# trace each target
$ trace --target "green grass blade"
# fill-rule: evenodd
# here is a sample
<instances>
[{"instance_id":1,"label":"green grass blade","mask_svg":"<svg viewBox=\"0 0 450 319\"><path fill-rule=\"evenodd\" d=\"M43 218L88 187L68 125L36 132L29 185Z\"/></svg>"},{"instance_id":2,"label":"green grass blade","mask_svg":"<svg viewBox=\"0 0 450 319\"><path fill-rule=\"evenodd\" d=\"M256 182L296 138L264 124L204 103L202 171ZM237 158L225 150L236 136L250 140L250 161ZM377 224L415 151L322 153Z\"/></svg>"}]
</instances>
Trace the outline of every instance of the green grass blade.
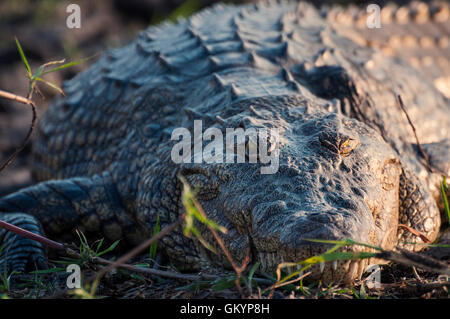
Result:
<instances>
[{"instance_id":1,"label":"green grass blade","mask_svg":"<svg viewBox=\"0 0 450 319\"><path fill-rule=\"evenodd\" d=\"M450 224L450 211L449 204L447 199L446 190L448 187L447 185L445 176L444 176L440 186L441 186L441 192L444 204L444 210L446 213L448 223Z\"/></svg>"},{"instance_id":2,"label":"green grass blade","mask_svg":"<svg viewBox=\"0 0 450 319\"><path fill-rule=\"evenodd\" d=\"M235 276L231 276L231 277L220 278L220 279L215 281L215 283L212 287L211 290L217 292L222 291L230 288L234 286L235 286L235 280L236 280Z\"/></svg>"},{"instance_id":3,"label":"green grass blade","mask_svg":"<svg viewBox=\"0 0 450 319\"><path fill-rule=\"evenodd\" d=\"M150 258L153 260L155 258L157 249L157 241L155 241L150 247ZM156 224L154 229L153 236L155 236L159 233L160 229L160 222L159 215L157 215L157 217Z\"/></svg>"},{"instance_id":4,"label":"green grass blade","mask_svg":"<svg viewBox=\"0 0 450 319\"><path fill-rule=\"evenodd\" d=\"M104 238L101 238L97 245L95 252L97 255L99 252L101 247L102 247L104 240Z\"/></svg>"},{"instance_id":5,"label":"green grass blade","mask_svg":"<svg viewBox=\"0 0 450 319\"><path fill-rule=\"evenodd\" d=\"M21 46L17 37L15 37L15 41L21 58L26 68L28 76L31 80L32 77L32 74L30 66L28 62Z\"/></svg>"},{"instance_id":6,"label":"green grass blade","mask_svg":"<svg viewBox=\"0 0 450 319\"><path fill-rule=\"evenodd\" d=\"M365 259L374 257L378 254L377 253L365 252L335 252L331 253L321 255L311 257L301 262L303 264L315 264L323 262L329 262L339 260L354 260Z\"/></svg>"}]
</instances>

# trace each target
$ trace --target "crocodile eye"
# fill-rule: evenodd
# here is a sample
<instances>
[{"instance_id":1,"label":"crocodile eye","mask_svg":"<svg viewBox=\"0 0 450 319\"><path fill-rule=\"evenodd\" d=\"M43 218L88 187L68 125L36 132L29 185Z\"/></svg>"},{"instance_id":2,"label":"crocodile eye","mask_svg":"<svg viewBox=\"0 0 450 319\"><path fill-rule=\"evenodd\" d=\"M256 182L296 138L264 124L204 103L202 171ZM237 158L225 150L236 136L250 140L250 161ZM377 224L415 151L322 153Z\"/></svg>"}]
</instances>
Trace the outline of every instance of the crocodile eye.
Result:
<instances>
[{"instance_id":1,"label":"crocodile eye","mask_svg":"<svg viewBox=\"0 0 450 319\"><path fill-rule=\"evenodd\" d=\"M248 162L251 163L256 163L258 159L258 143L256 137L251 137L246 140L245 148L245 152L246 160L250 161Z\"/></svg>"},{"instance_id":2,"label":"crocodile eye","mask_svg":"<svg viewBox=\"0 0 450 319\"><path fill-rule=\"evenodd\" d=\"M356 140L351 138L347 138L347 139L342 140L339 146L339 154L342 156L348 156L359 144L360 143Z\"/></svg>"}]
</instances>

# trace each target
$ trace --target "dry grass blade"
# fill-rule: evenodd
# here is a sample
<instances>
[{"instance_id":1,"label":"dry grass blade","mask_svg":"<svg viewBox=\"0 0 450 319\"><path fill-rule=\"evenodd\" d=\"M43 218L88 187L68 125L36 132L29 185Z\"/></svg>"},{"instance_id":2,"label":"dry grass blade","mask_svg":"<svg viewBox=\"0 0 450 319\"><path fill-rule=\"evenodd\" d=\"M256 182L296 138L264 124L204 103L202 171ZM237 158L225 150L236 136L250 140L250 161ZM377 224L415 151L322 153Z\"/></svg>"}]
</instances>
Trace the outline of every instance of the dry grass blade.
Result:
<instances>
[{"instance_id":1,"label":"dry grass blade","mask_svg":"<svg viewBox=\"0 0 450 319\"><path fill-rule=\"evenodd\" d=\"M46 246L56 249L62 250L66 247L62 244L54 241L42 236L23 229L14 225L8 223L0 220L0 227L8 230L26 238L39 242Z\"/></svg>"},{"instance_id":2,"label":"dry grass blade","mask_svg":"<svg viewBox=\"0 0 450 319\"><path fill-rule=\"evenodd\" d=\"M105 273L115 268L120 268L142 273L176 279L192 281L207 280L213 280L217 279L217 275L212 275L204 274L200 275L190 274L183 274L174 272L142 267L126 264L125 265L126 259L133 258L132 254L137 254L145 248L143 248L138 252L138 249L135 250L122 257L122 261L112 262L100 257L91 257L88 261L97 264L109 266L102 271ZM68 256L79 259L81 254L69 248L65 245L40 235L32 233L21 228L2 221L0 221L0 227L6 229L26 238L34 240L41 243L46 246L55 249L64 251ZM259 278L252 278L257 282L265 284L273 284L270 280ZM148 246L150 241L155 243L159 238L155 235L147 242L142 246ZM168 228L167 233L172 230L172 225Z\"/></svg>"},{"instance_id":3,"label":"dry grass blade","mask_svg":"<svg viewBox=\"0 0 450 319\"><path fill-rule=\"evenodd\" d=\"M443 179L440 184L441 194L444 206L444 210L446 214L448 223L450 226L450 209L447 197L448 196L447 193L449 188L446 181L446 177L444 176L443 175Z\"/></svg>"},{"instance_id":4,"label":"dry grass blade","mask_svg":"<svg viewBox=\"0 0 450 319\"><path fill-rule=\"evenodd\" d=\"M31 106L33 114L32 121L28 132L23 141L0 167L0 172L12 163L17 156L24 148L29 141L33 132L37 119L36 105L32 100L32 95L35 90L37 90L36 81L39 81L47 85L56 90L63 95L65 95L62 89L56 86L56 85L41 78L43 75L73 66L90 59L96 56L97 54L87 58L65 64L47 71L43 71L45 67L52 65L64 63L65 59L58 61L51 61L40 66L35 74L32 74L32 71L28 61L17 37L15 37L15 40L18 51L22 61L25 66L27 72L27 76L29 80L29 90L26 98L12 93L0 90L0 97L26 104Z\"/></svg>"}]
</instances>

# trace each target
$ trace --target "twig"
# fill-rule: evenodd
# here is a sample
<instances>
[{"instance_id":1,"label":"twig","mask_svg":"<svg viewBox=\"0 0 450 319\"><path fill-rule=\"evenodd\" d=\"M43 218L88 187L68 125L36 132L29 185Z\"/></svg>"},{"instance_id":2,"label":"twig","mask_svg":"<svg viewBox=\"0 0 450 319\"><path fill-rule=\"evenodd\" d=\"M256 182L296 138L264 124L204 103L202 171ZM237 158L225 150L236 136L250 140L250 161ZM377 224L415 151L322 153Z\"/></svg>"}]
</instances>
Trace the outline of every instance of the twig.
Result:
<instances>
[{"instance_id":1,"label":"twig","mask_svg":"<svg viewBox=\"0 0 450 319\"><path fill-rule=\"evenodd\" d=\"M34 103L30 98L31 96L31 91L28 98L16 95L6 91L0 90L0 97L2 97L14 101L21 102L19 103L30 105L32 109L33 115L30 127L28 132L25 138L19 147L17 147L13 154L9 156L7 160L0 166L0 172L4 170L8 166L12 163L17 156L24 148L30 139L36 123L37 117L36 107Z\"/></svg>"},{"instance_id":2,"label":"twig","mask_svg":"<svg viewBox=\"0 0 450 319\"><path fill-rule=\"evenodd\" d=\"M416 279L419 283L422 283L423 281L419 274L418 274L417 270L415 266L412 266L413 273Z\"/></svg>"},{"instance_id":3,"label":"twig","mask_svg":"<svg viewBox=\"0 0 450 319\"><path fill-rule=\"evenodd\" d=\"M142 273L158 276L182 280L192 281L209 280L213 280L217 279L217 275L212 275L204 274L200 275L188 274L183 274L151 268L140 267L124 263L137 255L149 246L154 242L160 239L181 225L184 220L184 213L178 221L171 224L163 229L156 235L141 244L114 262L105 259L100 257L90 257L89 262L106 266L100 270L97 274L93 276L86 281L88 283L95 281L99 281L104 274L116 268L120 268ZM67 255L73 258L81 258L80 254L66 245L52 240L40 235L28 231L3 221L0 221L0 226L19 235L41 243L48 247L62 251ZM240 281L240 276L249 258L245 258L244 265L236 269L236 280ZM273 282L267 279L253 277L253 280L261 284L273 285ZM51 298L64 295L68 290L62 290L57 295L53 295ZM222 242L222 248L226 249L219 236L219 241Z\"/></svg>"},{"instance_id":4,"label":"twig","mask_svg":"<svg viewBox=\"0 0 450 319\"><path fill-rule=\"evenodd\" d=\"M398 224L398 227L401 228L405 229L410 232L414 235L421 238L425 243L429 243L431 242L428 238L427 236L422 233L411 227L404 224Z\"/></svg>"},{"instance_id":5,"label":"twig","mask_svg":"<svg viewBox=\"0 0 450 319\"><path fill-rule=\"evenodd\" d=\"M397 283L391 284L381 283L379 288L373 288L374 290L385 291L389 289L399 289L403 290L408 293L415 293L413 294L421 293L425 293L435 289L446 288L450 288L450 282L437 282L425 283L415 282L413 285L409 284L406 285Z\"/></svg>"}]
</instances>

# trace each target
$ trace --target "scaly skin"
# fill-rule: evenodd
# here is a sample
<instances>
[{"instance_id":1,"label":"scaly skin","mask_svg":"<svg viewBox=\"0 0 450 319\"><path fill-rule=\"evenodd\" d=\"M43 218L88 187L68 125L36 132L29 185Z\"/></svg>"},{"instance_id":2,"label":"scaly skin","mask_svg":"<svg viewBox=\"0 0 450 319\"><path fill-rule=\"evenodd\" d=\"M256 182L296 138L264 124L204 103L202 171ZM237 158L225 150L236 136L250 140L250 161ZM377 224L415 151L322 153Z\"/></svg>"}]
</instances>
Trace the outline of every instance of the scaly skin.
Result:
<instances>
[{"instance_id":1,"label":"scaly skin","mask_svg":"<svg viewBox=\"0 0 450 319\"><path fill-rule=\"evenodd\" d=\"M18 213L32 214L23 225L36 233L41 224L47 236L68 240L76 226L97 239L101 233L111 240L122 239L134 245L151 235L159 214L161 228L176 220L183 210L180 198L181 186L176 174L182 174L191 185L199 189L198 198L208 217L227 228L229 232L222 238L236 262L242 261L249 250L251 262L261 262L261 271L273 271L281 261L299 261L328 249L329 245L312 243L303 239L341 239L345 237L390 249L404 241L422 241L396 228L399 221L424 233L432 240L436 238L440 225L439 211L433 197L436 190L436 175L428 172L418 151L411 127L396 101L396 95L400 93L425 148L436 165L448 170L450 154L435 157L435 150L443 146L450 135L450 102L433 84L405 61L385 56L381 50L354 42L351 34L309 5L285 3L264 3L239 7L219 5L195 15L188 20L149 28L140 34L135 42L123 48L107 52L94 66L65 84L66 98L57 98L40 122L36 152L36 176L43 182L0 199L1 219L19 222ZM203 127L232 128L277 128L281 131L278 173L261 175L260 164L175 164L169 156L174 143L170 138L173 128L184 127L192 130L194 119L203 119ZM198 269L210 266L229 266L223 255L213 255L196 241L185 238L180 230L163 238L159 245L173 262L185 269ZM353 280L361 275L369 261L340 262L312 269L311 279L328 281ZM14 248L8 258L11 268L23 269L31 262L42 263L42 248L26 240L14 245L14 236L3 234L6 246ZM199 224L202 235L214 246L218 246L209 232ZM422 249L420 245L406 245L410 249ZM350 246L350 252L362 249Z\"/></svg>"}]
</instances>

